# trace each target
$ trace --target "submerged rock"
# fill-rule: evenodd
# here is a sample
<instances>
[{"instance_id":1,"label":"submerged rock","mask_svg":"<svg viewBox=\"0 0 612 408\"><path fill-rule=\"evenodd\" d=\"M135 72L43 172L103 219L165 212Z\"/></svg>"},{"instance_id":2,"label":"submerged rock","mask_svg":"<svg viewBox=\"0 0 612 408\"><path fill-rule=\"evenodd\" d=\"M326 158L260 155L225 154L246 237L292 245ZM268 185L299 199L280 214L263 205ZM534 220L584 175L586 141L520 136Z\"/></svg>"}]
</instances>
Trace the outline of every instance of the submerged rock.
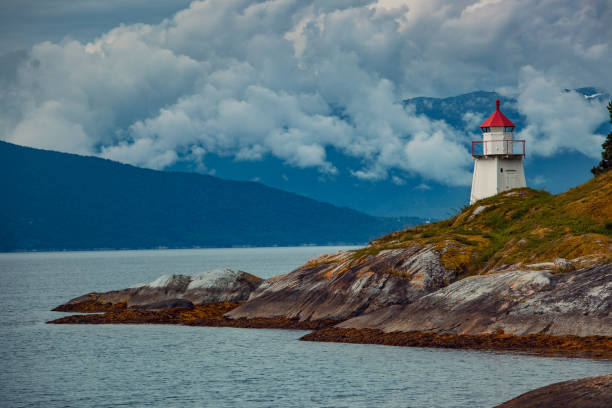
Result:
<instances>
[{"instance_id":1,"label":"submerged rock","mask_svg":"<svg viewBox=\"0 0 612 408\"><path fill-rule=\"evenodd\" d=\"M55 311L76 312L104 312L128 308L139 309L156 309L176 307L190 307L194 305L212 302L236 302L245 301L253 291L264 281L260 278L242 271L237 271L229 269L219 269L203 272L192 276L182 275L163 275L148 284L141 285L121 290L102 293L92 293L78 297L54 309Z\"/></svg>"},{"instance_id":2,"label":"submerged rock","mask_svg":"<svg viewBox=\"0 0 612 408\"><path fill-rule=\"evenodd\" d=\"M523 394L518 397L497 406L496 408L601 408L612 406L612 374L608 374L602 376L592 377L556 383Z\"/></svg>"},{"instance_id":3,"label":"submerged rock","mask_svg":"<svg viewBox=\"0 0 612 408\"><path fill-rule=\"evenodd\" d=\"M227 314L231 318L263 318L276 317L297 318L303 321L307 320L330 319L341 320L379 309L389 305L409 303L446 285L456 279L456 273L445 268L440 261L440 256L432 247L415 244L409 247L389 250L383 250L374 255L360 257L358 251L346 251L318 258L288 274L278 276L268 279L251 294L249 301Z\"/></svg>"},{"instance_id":4,"label":"submerged rock","mask_svg":"<svg viewBox=\"0 0 612 408\"><path fill-rule=\"evenodd\" d=\"M500 329L509 334L522 335L540 333L551 335L612 336L612 263L576 271L571 274L555 275L545 271L516 271L466 278L421 298L410 304L392 306L345 321L338 327L380 329L385 332L402 331L415 331L463 334L477 334L490 333Z\"/></svg>"}]
</instances>

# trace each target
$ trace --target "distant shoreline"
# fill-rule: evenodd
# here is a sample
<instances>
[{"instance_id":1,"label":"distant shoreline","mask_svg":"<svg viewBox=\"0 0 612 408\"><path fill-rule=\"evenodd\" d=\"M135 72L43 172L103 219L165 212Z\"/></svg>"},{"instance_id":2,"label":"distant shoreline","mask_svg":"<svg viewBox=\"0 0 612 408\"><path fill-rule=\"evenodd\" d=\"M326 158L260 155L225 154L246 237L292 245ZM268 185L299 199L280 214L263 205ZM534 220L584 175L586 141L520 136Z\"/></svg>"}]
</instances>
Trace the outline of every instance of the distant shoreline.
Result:
<instances>
[{"instance_id":1,"label":"distant shoreline","mask_svg":"<svg viewBox=\"0 0 612 408\"><path fill-rule=\"evenodd\" d=\"M167 247L145 248L103 248L81 249L54 249L30 250L0 251L0 255L5 254L23 254L46 253L70 253L74 252L78 253L85 252L113 252L142 251L183 250L216 249L244 249L289 248L308 248L319 247L323 248L328 247L353 247L357 248L366 246L368 243L338 243L340 244L332 243L328 244L309 244L287 245L264 245L260 246L256 245L224 246L190 247Z\"/></svg>"}]
</instances>

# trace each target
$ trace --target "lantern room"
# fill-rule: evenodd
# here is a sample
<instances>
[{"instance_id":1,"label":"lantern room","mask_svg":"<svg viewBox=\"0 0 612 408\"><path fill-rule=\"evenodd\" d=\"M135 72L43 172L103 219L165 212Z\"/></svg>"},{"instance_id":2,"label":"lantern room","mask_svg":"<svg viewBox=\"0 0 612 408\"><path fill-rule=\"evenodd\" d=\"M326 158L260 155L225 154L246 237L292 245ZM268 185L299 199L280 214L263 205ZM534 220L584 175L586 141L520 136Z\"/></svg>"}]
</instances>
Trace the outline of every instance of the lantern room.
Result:
<instances>
[{"instance_id":1,"label":"lantern room","mask_svg":"<svg viewBox=\"0 0 612 408\"><path fill-rule=\"evenodd\" d=\"M500 100L496 99L496 111L488 117L480 126L483 136L483 141L472 141L472 156L476 158L493 155L516 155L525 156L525 140L513 140L513 134L515 127L514 123L503 114L500 110Z\"/></svg>"}]
</instances>

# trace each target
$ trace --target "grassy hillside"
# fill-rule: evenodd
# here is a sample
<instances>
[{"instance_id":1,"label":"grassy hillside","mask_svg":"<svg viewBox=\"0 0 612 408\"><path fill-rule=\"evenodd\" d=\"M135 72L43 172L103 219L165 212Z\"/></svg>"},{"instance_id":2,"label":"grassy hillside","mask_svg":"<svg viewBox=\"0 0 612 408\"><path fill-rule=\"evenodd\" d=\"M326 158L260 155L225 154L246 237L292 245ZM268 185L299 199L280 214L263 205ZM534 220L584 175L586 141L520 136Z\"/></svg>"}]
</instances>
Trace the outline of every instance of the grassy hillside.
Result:
<instances>
[{"instance_id":1,"label":"grassy hillside","mask_svg":"<svg viewBox=\"0 0 612 408\"><path fill-rule=\"evenodd\" d=\"M612 172L608 172L562 194L556 195L527 188L509 191L480 201L464 209L459 215L444 221L395 232L372 242L368 247L356 253L357 258L376 253L381 250L408 246L415 242L434 245L440 251L443 263L448 267L458 271L464 276L502 269L510 265L520 264L525 265L553 261L559 257L571 260L578 267L595 263L612 261Z\"/></svg>"}]
</instances>

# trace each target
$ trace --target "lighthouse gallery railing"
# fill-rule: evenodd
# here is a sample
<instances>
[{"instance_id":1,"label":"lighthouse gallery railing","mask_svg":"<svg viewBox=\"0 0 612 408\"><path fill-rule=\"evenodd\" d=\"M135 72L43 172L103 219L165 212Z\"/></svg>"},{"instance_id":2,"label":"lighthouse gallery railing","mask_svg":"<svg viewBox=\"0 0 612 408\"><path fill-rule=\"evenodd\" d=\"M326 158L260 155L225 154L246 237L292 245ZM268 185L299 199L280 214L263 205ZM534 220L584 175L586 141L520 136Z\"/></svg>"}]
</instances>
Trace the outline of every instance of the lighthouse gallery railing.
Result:
<instances>
[{"instance_id":1,"label":"lighthouse gallery railing","mask_svg":"<svg viewBox=\"0 0 612 408\"><path fill-rule=\"evenodd\" d=\"M488 156L492 155L515 156L525 157L525 140L511 140L498 140L476 141L472 141L472 156L477 157Z\"/></svg>"}]
</instances>

